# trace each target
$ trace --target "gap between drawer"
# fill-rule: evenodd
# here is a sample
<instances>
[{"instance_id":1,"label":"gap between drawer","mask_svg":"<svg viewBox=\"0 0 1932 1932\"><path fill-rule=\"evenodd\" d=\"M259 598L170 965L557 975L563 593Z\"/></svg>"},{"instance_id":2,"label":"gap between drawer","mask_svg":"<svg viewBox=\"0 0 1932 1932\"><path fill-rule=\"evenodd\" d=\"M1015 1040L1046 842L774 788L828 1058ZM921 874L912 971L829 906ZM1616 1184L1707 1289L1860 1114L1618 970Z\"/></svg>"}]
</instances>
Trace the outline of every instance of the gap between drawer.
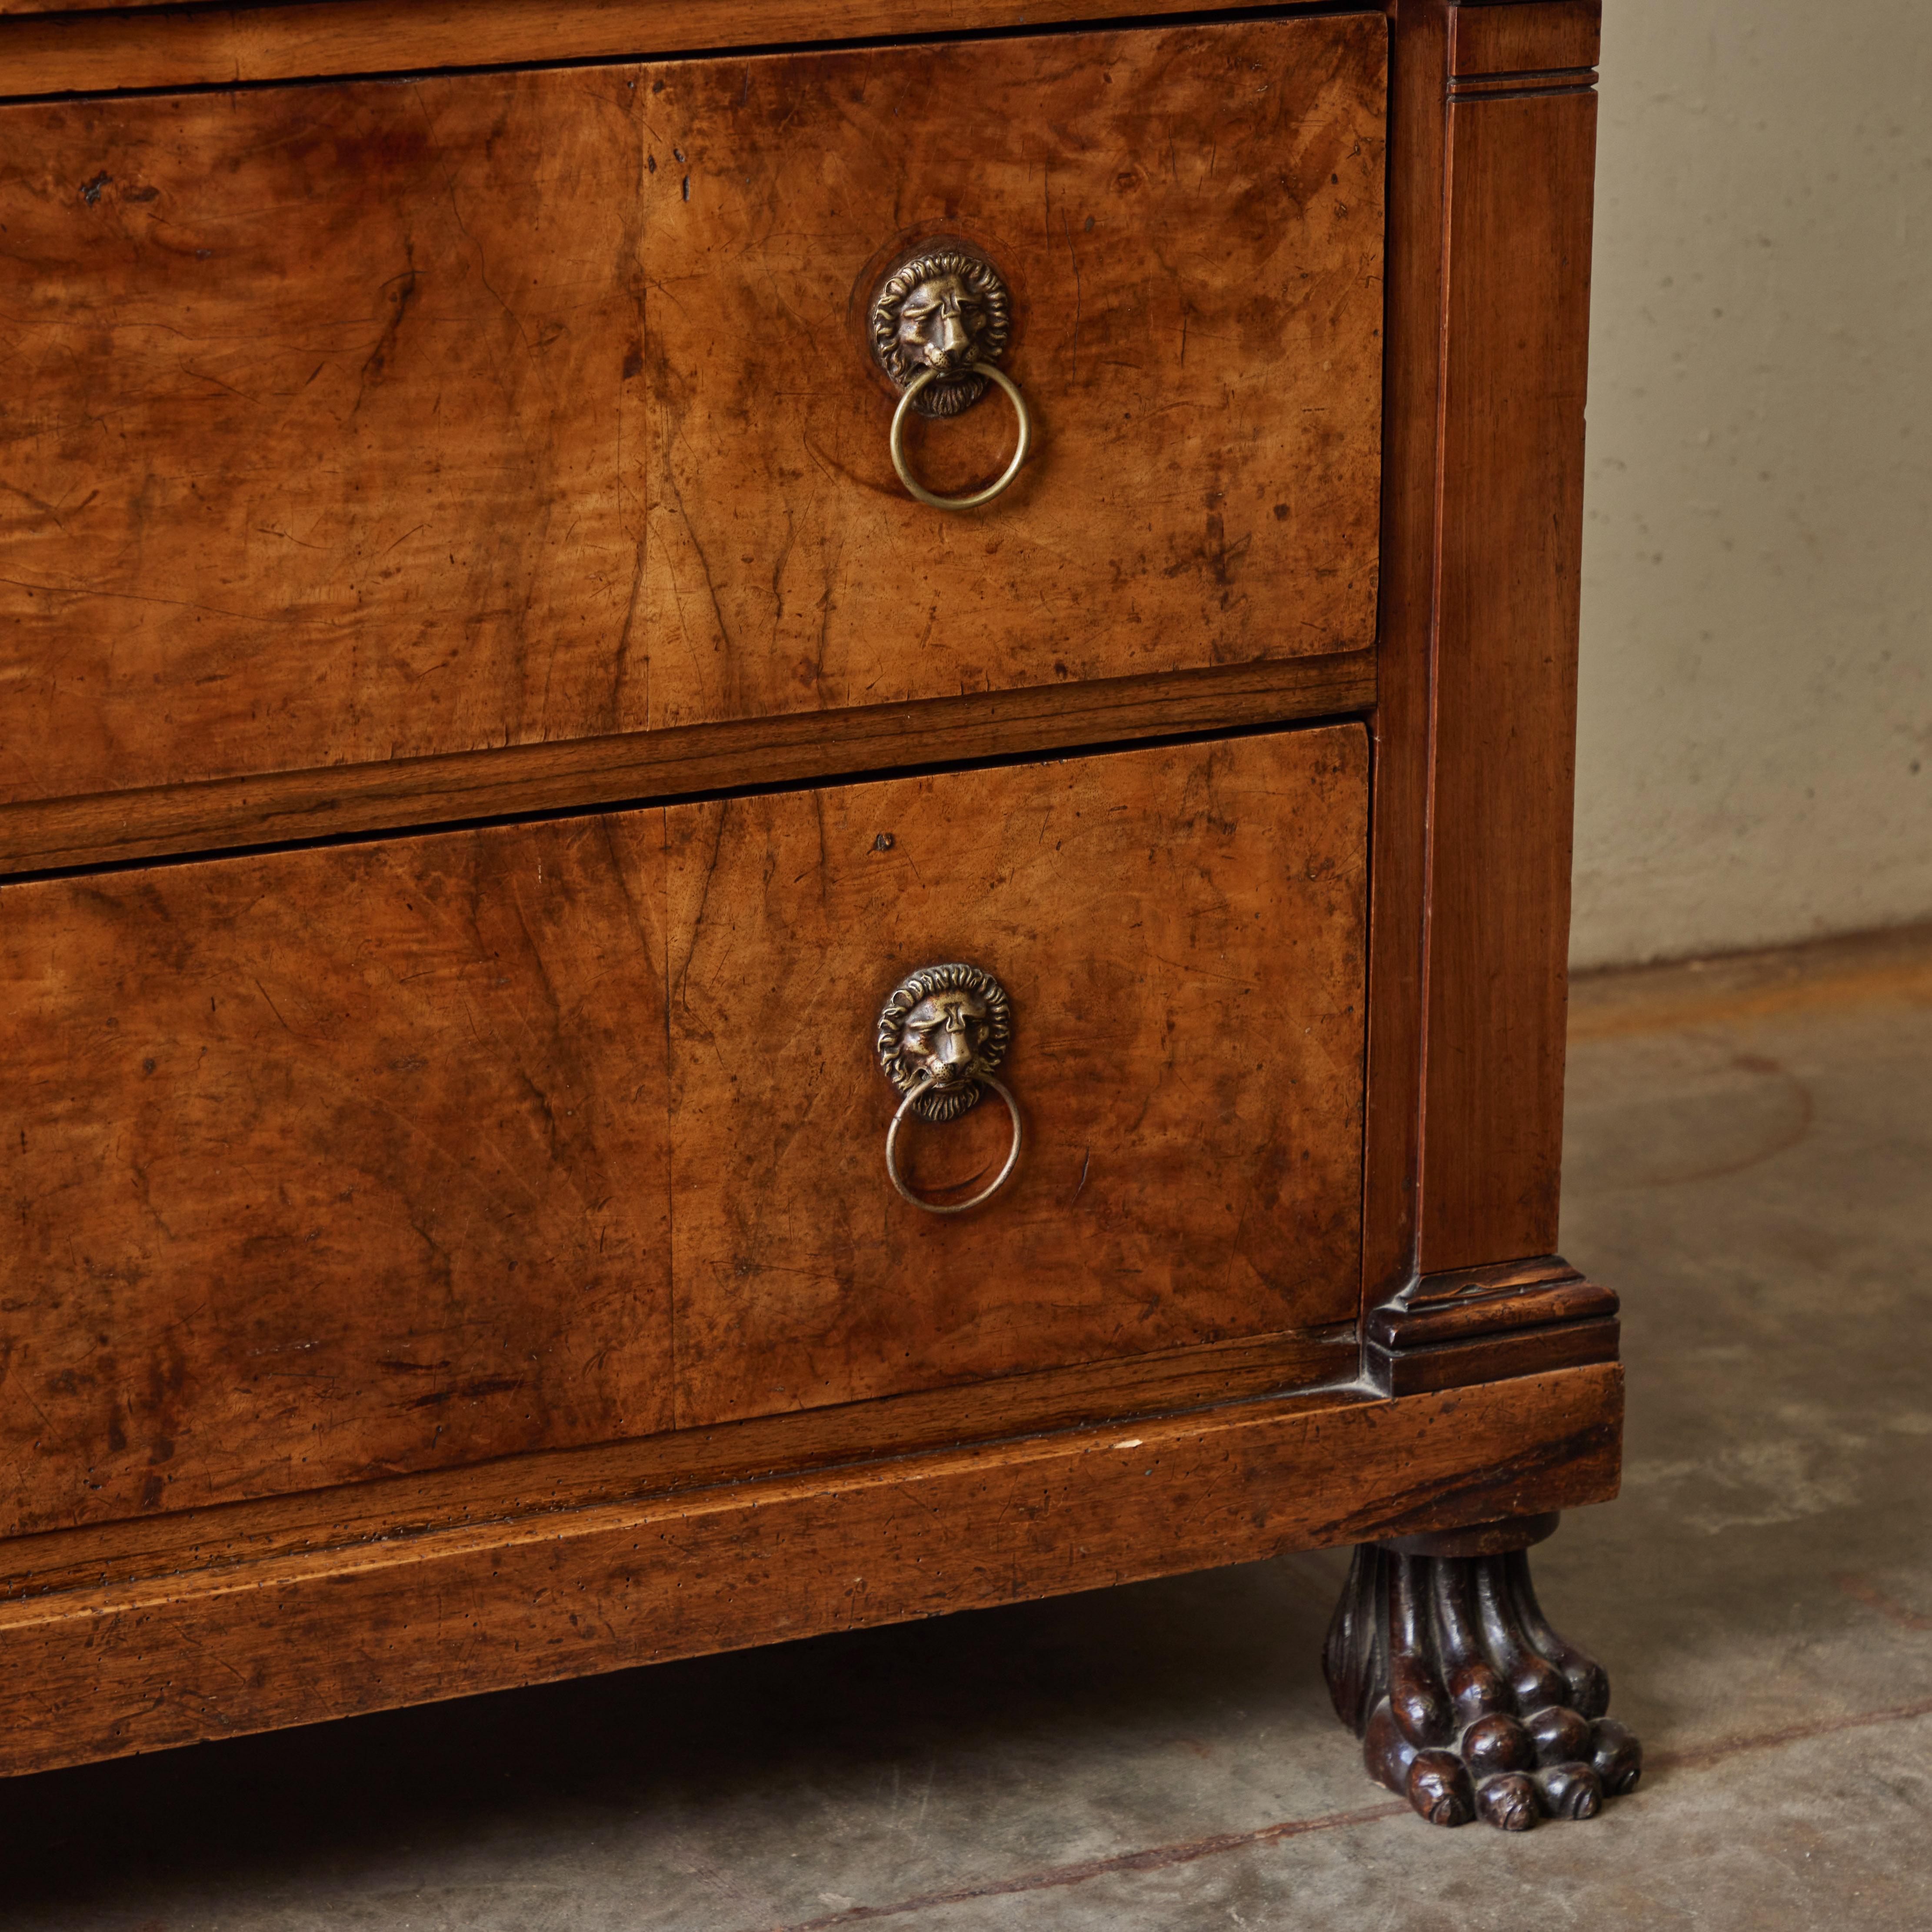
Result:
<instances>
[{"instance_id":1,"label":"gap between drawer","mask_svg":"<svg viewBox=\"0 0 1932 1932\"><path fill-rule=\"evenodd\" d=\"M1376 702L1376 652L1370 649L1256 664L680 728L0 805L0 878L16 880L146 862L616 807L660 805L704 796L869 778L1121 744L1360 716Z\"/></svg>"}]
</instances>

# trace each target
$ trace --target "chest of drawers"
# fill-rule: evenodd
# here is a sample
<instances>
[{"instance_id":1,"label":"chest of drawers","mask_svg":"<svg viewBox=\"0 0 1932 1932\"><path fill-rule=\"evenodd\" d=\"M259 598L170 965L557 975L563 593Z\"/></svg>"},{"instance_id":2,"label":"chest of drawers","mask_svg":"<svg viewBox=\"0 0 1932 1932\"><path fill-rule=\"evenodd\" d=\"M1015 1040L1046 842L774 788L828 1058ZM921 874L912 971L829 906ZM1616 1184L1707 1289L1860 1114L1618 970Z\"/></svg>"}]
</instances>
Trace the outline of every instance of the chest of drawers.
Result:
<instances>
[{"instance_id":1,"label":"chest of drawers","mask_svg":"<svg viewBox=\"0 0 1932 1932\"><path fill-rule=\"evenodd\" d=\"M1372 1771L1439 1822L1585 1814L1638 1774L1596 1669L1543 1623L1522 1553L1563 1509L1614 1492L1621 1411L1614 1299L1555 1256L1596 10L1593 0L1418 0L1084 24L1079 6L960 0L916 38L874 0L314 4L0 13L0 255L12 373L0 412L0 1039L6 1066L0 1648L10 1772L1338 1543L1359 1546L1328 1666Z\"/></svg>"}]
</instances>

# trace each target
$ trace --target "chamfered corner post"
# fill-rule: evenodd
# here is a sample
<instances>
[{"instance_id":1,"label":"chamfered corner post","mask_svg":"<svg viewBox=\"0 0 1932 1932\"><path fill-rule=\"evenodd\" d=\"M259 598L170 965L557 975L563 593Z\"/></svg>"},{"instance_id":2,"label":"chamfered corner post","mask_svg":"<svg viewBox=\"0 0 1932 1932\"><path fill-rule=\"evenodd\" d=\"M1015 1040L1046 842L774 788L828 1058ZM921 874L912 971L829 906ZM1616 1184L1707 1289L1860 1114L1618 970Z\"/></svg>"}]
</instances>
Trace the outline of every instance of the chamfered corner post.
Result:
<instances>
[{"instance_id":1,"label":"chamfered corner post","mask_svg":"<svg viewBox=\"0 0 1932 1932\"><path fill-rule=\"evenodd\" d=\"M1382 687L1378 713L1377 880L1372 959L1364 1372L1385 1396L1486 1384L1617 1360L1617 1299L1557 1256L1590 268L1600 0L1401 0L1395 10ZM1338 1714L1362 1739L1369 1772L1433 1822L1525 1828L1545 1817L1585 1818L1638 1782L1641 1749L1610 1717L1604 1672L1552 1628L1536 1600L1528 1551L1556 1527L1550 1514L1514 1517L1358 1546L1326 1647L1325 1669ZM1621 1376L1611 1372L1592 1433L1612 1456L1621 1429Z\"/></svg>"},{"instance_id":2,"label":"chamfered corner post","mask_svg":"<svg viewBox=\"0 0 1932 1932\"><path fill-rule=\"evenodd\" d=\"M1420 1205L1417 1262L1421 1276L1519 1261L1556 1251L1567 997L1599 0L1506 0L1450 7L1445 65L1442 341Z\"/></svg>"}]
</instances>

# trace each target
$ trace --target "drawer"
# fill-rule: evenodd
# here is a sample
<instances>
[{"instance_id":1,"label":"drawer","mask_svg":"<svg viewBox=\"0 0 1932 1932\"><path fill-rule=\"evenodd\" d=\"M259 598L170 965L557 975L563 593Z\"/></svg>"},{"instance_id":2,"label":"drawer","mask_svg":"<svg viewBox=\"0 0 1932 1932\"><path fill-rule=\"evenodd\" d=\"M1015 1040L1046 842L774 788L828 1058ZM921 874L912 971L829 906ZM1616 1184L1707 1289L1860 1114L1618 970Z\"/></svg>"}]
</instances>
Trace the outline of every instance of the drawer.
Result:
<instances>
[{"instance_id":1,"label":"drawer","mask_svg":"<svg viewBox=\"0 0 1932 1932\"><path fill-rule=\"evenodd\" d=\"M0 524L0 708L38 728L0 738L0 798L26 800L1236 663L1367 645L1376 626L1386 26L1380 13L871 49L16 105L0 110L0 243L13 354L0 424L9 491ZM866 312L881 275L908 253L952 238L994 260L1010 288L1008 368L1038 425L1035 454L1003 499L963 516L928 508L901 488L887 450L896 394L872 357ZM908 455L938 488L972 481L1002 458L1011 421L996 396L950 422L914 424Z\"/></svg>"},{"instance_id":2,"label":"drawer","mask_svg":"<svg viewBox=\"0 0 1932 1932\"><path fill-rule=\"evenodd\" d=\"M10 1532L343 1482L1352 1322L1358 1310L1366 736L1341 727L0 887L0 1062L9 1068L0 1318L10 1399L0 1414ZM895 1193L883 1157L898 1097L876 1057L881 1003L909 972L958 960L997 975L1012 1004L1006 1081L1025 1128L1015 1178L983 1208L940 1217ZM985 1102L953 1121L914 1126L901 1152L914 1192L982 1184L1007 1148L1005 1108Z\"/></svg>"}]
</instances>

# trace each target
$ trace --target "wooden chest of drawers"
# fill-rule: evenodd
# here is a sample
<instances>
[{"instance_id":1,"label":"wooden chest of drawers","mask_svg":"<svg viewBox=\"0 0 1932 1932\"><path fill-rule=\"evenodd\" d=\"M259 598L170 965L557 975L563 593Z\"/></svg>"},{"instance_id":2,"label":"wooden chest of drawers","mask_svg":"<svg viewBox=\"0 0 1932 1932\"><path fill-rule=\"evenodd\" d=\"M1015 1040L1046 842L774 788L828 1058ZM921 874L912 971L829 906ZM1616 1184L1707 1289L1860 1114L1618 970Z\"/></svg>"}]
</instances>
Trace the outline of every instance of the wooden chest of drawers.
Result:
<instances>
[{"instance_id":1,"label":"wooden chest of drawers","mask_svg":"<svg viewBox=\"0 0 1932 1932\"><path fill-rule=\"evenodd\" d=\"M1564 1508L1614 1492L1621 1412L1614 1300L1555 1257L1595 24L1594 0L1414 0L1082 25L1080 6L963 0L918 38L872 0L314 4L0 12L0 238L10 356L0 528L0 1039L7 1066L0 1625L11 1772L1331 1543L1360 1545L1328 1662L1374 1771L1439 1822L1586 1814L1638 1772L1595 1668L1542 1624L1522 1552Z\"/></svg>"}]
</instances>

